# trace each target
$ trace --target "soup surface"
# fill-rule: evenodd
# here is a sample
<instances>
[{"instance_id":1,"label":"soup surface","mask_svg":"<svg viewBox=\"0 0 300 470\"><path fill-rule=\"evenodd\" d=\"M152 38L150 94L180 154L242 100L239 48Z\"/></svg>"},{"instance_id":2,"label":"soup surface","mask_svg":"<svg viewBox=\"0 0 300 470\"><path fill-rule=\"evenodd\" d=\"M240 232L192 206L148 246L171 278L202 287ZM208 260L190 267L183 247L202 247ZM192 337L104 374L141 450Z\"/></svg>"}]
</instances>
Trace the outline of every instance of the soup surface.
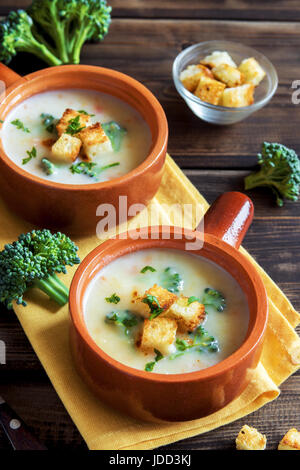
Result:
<instances>
[{"instance_id":1,"label":"soup surface","mask_svg":"<svg viewBox=\"0 0 300 470\"><path fill-rule=\"evenodd\" d=\"M84 300L84 316L88 331L97 345L113 358L133 368L166 374L185 373L200 370L214 365L227 357L240 347L245 337L248 325L249 317L247 301L237 282L220 267L204 258L173 250L149 249L126 255L112 262L99 271L87 289ZM205 304L206 318L199 328L192 332L178 333L170 354L159 355L157 350L144 353L137 345L143 329L144 319L132 311L132 296L134 292L143 293L155 284L168 288L179 296L185 295L193 302L196 297ZM218 311L216 305L209 305L211 296L203 291L209 287L217 294L223 293L216 300L221 300L223 311ZM125 326L120 322L110 320L122 317L122 312L130 313ZM132 322L132 318L138 320Z\"/></svg>"},{"instance_id":2,"label":"soup surface","mask_svg":"<svg viewBox=\"0 0 300 470\"><path fill-rule=\"evenodd\" d=\"M0 133L5 153L21 168L39 177L56 182L66 184L86 184L107 181L121 176L129 172L141 164L148 155L152 141L150 129L139 113L126 103L112 96L95 91L72 89L44 92L33 96L16 106L6 118ZM53 152L51 146L58 138L56 125L66 109L81 111L86 115L90 115L90 126L98 122L102 125L106 123L116 123L121 132L118 136L118 143L109 151L102 151L92 158L92 162L84 162L79 154L76 160L56 161L53 157ZM42 163L43 158L49 160L54 173L48 174L47 167ZM76 137L75 133L69 137Z\"/></svg>"}]
</instances>

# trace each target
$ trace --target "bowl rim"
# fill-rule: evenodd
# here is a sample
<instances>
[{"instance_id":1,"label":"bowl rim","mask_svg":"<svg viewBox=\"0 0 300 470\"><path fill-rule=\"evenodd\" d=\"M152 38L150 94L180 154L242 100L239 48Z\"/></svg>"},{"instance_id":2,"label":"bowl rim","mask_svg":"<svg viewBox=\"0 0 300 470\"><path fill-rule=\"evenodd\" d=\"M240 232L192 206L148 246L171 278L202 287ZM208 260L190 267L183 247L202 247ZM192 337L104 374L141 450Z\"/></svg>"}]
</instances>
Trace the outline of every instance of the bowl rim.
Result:
<instances>
[{"instance_id":1,"label":"bowl rim","mask_svg":"<svg viewBox=\"0 0 300 470\"><path fill-rule=\"evenodd\" d=\"M124 364L113 358L102 350L92 338L87 329L80 303L78 286L82 283L82 279L88 275L94 261L104 255L106 250L112 249L118 254L107 262L105 266L121 256L117 246L124 243L129 246L141 244L141 248L137 248L137 251L154 247L162 241L167 245L170 240L156 239L149 238L150 244L146 248L142 248L143 241L130 239L130 231L128 231L125 240L121 233L120 238L109 239L99 245L90 252L79 265L71 282L69 300L69 311L72 324L83 342L89 349L109 366L121 373L146 381L158 383L180 383L204 381L213 379L233 369L242 361L246 359L263 339L268 319L268 301L265 287L255 267L242 253L225 242L210 234L204 234L204 246L224 252L245 268L244 270L252 284L256 295L257 315L252 328L248 327L246 337L240 347L229 356L213 366L197 371L180 374L168 374L150 373ZM151 230L156 229L160 235L167 229L172 234L182 233L189 241L193 238L203 239L203 233L179 227L156 226L158 227L149 226L140 230L149 234ZM99 272L99 268L91 272ZM86 291L87 287L83 291L83 297ZM169 249L164 245L162 249ZM131 249L130 253L135 251Z\"/></svg>"},{"instance_id":2,"label":"bowl rim","mask_svg":"<svg viewBox=\"0 0 300 470\"><path fill-rule=\"evenodd\" d=\"M221 42L229 47L239 45L237 42L219 39L221 40L214 40L201 42L190 46L182 50L176 57L173 62L172 70L173 80L178 93L185 99L190 100L197 104L213 110L217 110L221 112L240 113L238 112L247 111L252 112L264 106L272 97L276 91L278 86L278 74L273 64L264 54L248 45L240 44L240 46L246 49L254 55L256 54L262 56L263 58L268 64L272 74L273 74L273 78L271 78L272 84L271 90L269 92L266 96L250 105L241 107L226 107L219 105L215 105L203 101L185 88L181 82L177 73L178 62L189 52L200 47L200 46L211 45ZM270 71L265 73L270 76Z\"/></svg>"},{"instance_id":3,"label":"bowl rim","mask_svg":"<svg viewBox=\"0 0 300 470\"><path fill-rule=\"evenodd\" d=\"M124 183L129 184L132 180L141 175L159 160L161 155L166 150L168 139L168 125L165 113L160 103L150 90L141 83L128 75L113 69L98 66L78 64L79 65L64 65L42 69L22 77L6 89L6 97L0 105L0 109L6 106L6 101L14 90L24 87L29 87L35 80L39 80L43 75L47 81L49 76L81 71L85 73L97 73L108 77L112 80L117 79L121 81L126 86L137 89L141 95L145 98L147 105L151 108L157 124L157 136L155 142L152 135L152 146L146 158L136 167L129 172L117 178L102 182L86 184L70 184L54 182L37 176L25 170L16 164L6 153L4 149L1 136L0 137L0 159L15 172L27 180L31 182L50 189L73 191L88 191L112 189ZM60 89L68 89L68 87L63 85ZM89 90L93 90L87 86L83 89ZM10 107L9 112L14 108L14 105ZM49 89L44 91L51 91L51 87Z\"/></svg>"}]
</instances>

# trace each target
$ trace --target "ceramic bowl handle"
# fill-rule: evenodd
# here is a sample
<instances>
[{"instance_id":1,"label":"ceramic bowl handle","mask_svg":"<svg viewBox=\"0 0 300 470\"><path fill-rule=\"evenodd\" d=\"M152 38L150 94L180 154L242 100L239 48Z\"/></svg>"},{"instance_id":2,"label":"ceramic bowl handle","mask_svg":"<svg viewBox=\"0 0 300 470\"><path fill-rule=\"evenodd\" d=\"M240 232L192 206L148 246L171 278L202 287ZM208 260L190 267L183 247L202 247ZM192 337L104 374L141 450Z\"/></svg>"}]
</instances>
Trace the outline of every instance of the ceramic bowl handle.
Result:
<instances>
[{"instance_id":1,"label":"ceramic bowl handle","mask_svg":"<svg viewBox=\"0 0 300 470\"><path fill-rule=\"evenodd\" d=\"M239 248L248 229L253 219L254 209L252 201L244 194L237 192L227 192L218 197L204 216L204 230L205 234L211 234L224 241L235 248Z\"/></svg>"},{"instance_id":2,"label":"ceramic bowl handle","mask_svg":"<svg viewBox=\"0 0 300 470\"><path fill-rule=\"evenodd\" d=\"M6 88L18 81L22 79L22 77L15 72L4 64L0 63L0 80L2 80L5 84Z\"/></svg>"}]
</instances>

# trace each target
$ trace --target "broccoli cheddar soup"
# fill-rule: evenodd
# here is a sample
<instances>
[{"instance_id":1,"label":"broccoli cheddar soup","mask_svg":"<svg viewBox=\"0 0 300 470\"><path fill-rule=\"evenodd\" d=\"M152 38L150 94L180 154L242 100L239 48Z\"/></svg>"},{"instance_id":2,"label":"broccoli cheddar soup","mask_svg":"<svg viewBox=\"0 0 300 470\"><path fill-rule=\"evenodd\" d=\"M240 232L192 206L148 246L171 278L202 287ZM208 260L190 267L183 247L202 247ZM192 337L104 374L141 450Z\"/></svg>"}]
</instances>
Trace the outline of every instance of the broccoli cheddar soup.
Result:
<instances>
[{"instance_id":1,"label":"broccoli cheddar soup","mask_svg":"<svg viewBox=\"0 0 300 470\"><path fill-rule=\"evenodd\" d=\"M152 140L149 127L138 112L126 103L115 97L95 91L71 89L45 92L32 96L14 108L6 118L1 131L1 136L4 149L9 158L23 169L32 174L51 181L66 184L83 184L101 182L122 176L140 165L150 151Z\"/></svg>"},{"instance_id":2,"label":"broccoli cheddar soup","mask_svg":"<svg viewBox=\"0 0 300 470\"><path fill-rule=\"evenodd\" d=\"M95 343L106 353L123 364L152 373L176 374L197 371L212 366L229 356L241 346L247 332L249 315L247 301L237 282L224 270L205 258L173 250L150 249L125 255L113 261L98 272L88 288L84 300L84 316L87 328Z\"/></svg>"}]
</instances>

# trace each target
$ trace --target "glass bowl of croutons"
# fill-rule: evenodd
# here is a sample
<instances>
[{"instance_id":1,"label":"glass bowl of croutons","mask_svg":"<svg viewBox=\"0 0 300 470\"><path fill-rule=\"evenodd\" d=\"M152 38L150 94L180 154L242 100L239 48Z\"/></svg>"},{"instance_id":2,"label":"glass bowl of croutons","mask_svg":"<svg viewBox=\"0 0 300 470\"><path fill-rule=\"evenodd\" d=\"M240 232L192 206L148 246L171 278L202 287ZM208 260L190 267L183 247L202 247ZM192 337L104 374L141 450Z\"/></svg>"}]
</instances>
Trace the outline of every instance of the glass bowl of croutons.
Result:
<instances>
[{"instance_id":1,"label":"glass bowl of croutons","mask_svg":"<svg viewBox=\"0 0 300 470\"><path fill-rule=\"evenodd\" d=\"M205 121L215 124L224 125L232 124L242 120L261 108L269 101L277 89L278 77L274 66L264 55L252 48L238 43L222 40L217 40L199 43L184 49L176 58L173 65L173 79L177 90L189 107L197 116Z\"/></svg>"}]
</instances>

